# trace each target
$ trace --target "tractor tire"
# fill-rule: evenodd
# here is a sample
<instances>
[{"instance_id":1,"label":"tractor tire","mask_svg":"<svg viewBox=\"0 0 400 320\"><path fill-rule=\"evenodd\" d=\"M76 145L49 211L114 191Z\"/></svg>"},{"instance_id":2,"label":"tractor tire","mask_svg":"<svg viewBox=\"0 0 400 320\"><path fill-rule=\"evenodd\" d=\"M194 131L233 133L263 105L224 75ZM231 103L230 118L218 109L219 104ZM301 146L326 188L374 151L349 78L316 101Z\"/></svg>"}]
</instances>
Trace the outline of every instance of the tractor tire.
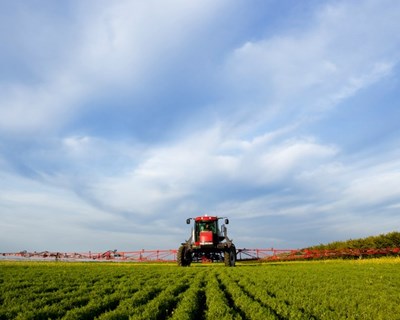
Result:
<instances>
[{"instance_id":1,"label":"tractor tire","mask_svg":"<svg viewBox=\"0 0 400 320\"><path fill-rule=\"evenodd\" d=\"M185 262L186 266L190 267L189 266L191 265L192 259L192 252L191 250L186 248L185 253Z\"/></svg>"},{"instance_id":2,"label":"tractor tire","mask_svg":"<svg viewBox=\"0 0 400 320\"><path fill-rule=\"evenodd\" d=\"M224 258L225 266L232 267L234 267L236 262L236 249L234 245L233 245L225 251Z\"/></svg>"},{"instance_id":3,"label":"tractor tire","mask_svg":"<svg viewBox=\"0 0 400 320\"><path fill-rule=\"evenodd\" d=\"M186 246L184 245L183 245L179 247L177 254L177 262L178 266L184 266L182 267L190 266L191 262L190 251L188 251Z\"/></svg>"},{"instance_id":4,"label":"tractor tire","mask_svg":"<svg viewBox=\"0 0 400 320\"><path fill-rule=\"evenodd\" d=\"M178 266L185 266L185 245L184 247L183 245L179 247L177 254L177 262Z\"/></svg>"}]
</instances>

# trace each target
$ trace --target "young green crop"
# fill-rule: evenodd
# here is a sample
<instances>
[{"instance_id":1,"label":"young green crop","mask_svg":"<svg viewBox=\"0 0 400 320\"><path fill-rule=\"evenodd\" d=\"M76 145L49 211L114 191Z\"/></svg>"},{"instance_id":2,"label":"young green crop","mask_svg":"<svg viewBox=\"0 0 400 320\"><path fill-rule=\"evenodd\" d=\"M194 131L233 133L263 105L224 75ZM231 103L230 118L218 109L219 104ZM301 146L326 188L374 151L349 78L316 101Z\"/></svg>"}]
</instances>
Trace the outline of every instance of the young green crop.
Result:
<instances>
[{"instance_id":1,"label":"young green crop","mask_svg":"<svg viewBox=\"0 0 400 320\"><path fill-rule=\"evenodd\" d=\"M267 264L239 265L235 268L227 268L220 264L205 265L197 264L187 268L180 268L170 265L152 265L128 263L84 263L0 262L0 319L183 319L322 319L399 319L400 309L400 259L382 259L378 260L294 262Z\"/></svg>"}]
</instances>

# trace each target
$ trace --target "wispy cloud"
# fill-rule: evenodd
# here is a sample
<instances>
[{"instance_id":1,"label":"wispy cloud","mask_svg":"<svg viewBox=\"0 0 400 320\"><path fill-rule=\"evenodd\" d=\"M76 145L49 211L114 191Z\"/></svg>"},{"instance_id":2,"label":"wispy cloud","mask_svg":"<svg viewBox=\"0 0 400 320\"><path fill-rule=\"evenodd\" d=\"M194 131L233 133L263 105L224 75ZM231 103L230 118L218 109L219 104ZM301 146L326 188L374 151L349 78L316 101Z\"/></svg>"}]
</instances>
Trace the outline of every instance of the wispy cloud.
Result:
<instances>
[{"instance_id":1,"label":"wispy cloud","mask_svg":"<svg viewBox=\"0 0 400 320\"><path fill-rule=\"evenodd\" d=\"M72 27L68 28L46 15L44 20L40 18L43 14L37 8L30 5L22 6L15 6L16 22L25 20L21 28L25 31L37 30L41 47L31 40L31 31L26 33L18 32L16 40L27 46L26 50L35 49L33 54L22 59L34 59L28 65L29 71L37 81L26 83L22 81L5 82L0 88L3 93L0 102L0 129L6 130L31 132L48 127L53 130L59 128L82 112L82 108L97 109L87 102L96 101L104 95L131 90L135 93L151 94L154 89L147 87L154 78L162 75L171 63L180 63L173 58L190 40L193 32L212 17L223 3L202 2L184 3L180 1L170 1L162 4L151 1L144 3L123 1L116 4L85 3L71 8ZM67 31L67 36L60 40L63 31ZM17 62L23 58L16 56ZM9 44L15 39L8 39ZM49 51L54 53L51 57Z\"/></svg>"},{"instance_id":2,"label":"wispy cloud","mask_svg":"<svg viewBox=\"0 0 400 320\"><path fill-rule=\"evenodd\" d=\"M386 76L399 61L398 44L400 40L395 27L399 9L398 4L391 2L385 5L374 1L369 1L360 7L359 4L342 2L325 6L317 12L313 19L313 23L308 24L305 29L296 30L257 41L248 41L234 51L228 60L226 69L227 77L235 90L234 97L248 101L248 97L252 96L251 102L259 101L259 109L270 108L273 114L280 116L285 111L296 114L301 114L308 111L315 112L334 106L342 100L353 95L359 90L368 86Z\"/></svg>"}]
</instances>

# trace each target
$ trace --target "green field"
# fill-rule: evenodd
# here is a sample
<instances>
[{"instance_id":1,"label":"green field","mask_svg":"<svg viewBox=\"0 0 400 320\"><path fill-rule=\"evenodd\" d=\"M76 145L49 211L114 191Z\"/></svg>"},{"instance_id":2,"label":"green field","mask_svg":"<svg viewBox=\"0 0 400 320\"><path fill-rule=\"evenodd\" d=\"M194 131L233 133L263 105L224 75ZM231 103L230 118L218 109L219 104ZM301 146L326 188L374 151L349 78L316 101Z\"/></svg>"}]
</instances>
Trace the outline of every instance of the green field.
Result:
<instances>
[{"instance_id":1,"label":"green field","mask_svg":"<svg viewBox=\"0 0 400 320\"><path fill-rule=\"evenodd\" d=\"M0 262L0 319L386 319L400 319L400 258L384 259L376 260L303 262L239 265L234 268L227 268L219 264L209 265L194 265L188 268L180 268L174 265L118 263L14 262Z\"/></svg>"}]
</instances>

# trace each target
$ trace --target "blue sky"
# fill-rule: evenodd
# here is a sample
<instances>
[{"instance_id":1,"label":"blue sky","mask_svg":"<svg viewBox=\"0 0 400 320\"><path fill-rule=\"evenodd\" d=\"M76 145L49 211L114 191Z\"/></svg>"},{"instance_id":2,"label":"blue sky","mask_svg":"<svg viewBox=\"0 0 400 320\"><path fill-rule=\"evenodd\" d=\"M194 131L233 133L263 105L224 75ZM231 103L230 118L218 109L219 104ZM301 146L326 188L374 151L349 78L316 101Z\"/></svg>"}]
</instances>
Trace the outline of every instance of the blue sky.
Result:
<instances>
[{"instance_id":1,"label":"blue sky","mask_svg":"<svg viewBox=\"0 0 400 320\"><path fill-rule=\"evenodd\" d=\"M400 220L400 4L397 0L363 1L214 1L153 0L143 1L37 1L0 1L0 252L25 250L84 251L155 249L175 248L190 235L184 219L206 213L230 217L230 234L239 248L296 248L399 230Z\"/></svg>"}]
</instances>

